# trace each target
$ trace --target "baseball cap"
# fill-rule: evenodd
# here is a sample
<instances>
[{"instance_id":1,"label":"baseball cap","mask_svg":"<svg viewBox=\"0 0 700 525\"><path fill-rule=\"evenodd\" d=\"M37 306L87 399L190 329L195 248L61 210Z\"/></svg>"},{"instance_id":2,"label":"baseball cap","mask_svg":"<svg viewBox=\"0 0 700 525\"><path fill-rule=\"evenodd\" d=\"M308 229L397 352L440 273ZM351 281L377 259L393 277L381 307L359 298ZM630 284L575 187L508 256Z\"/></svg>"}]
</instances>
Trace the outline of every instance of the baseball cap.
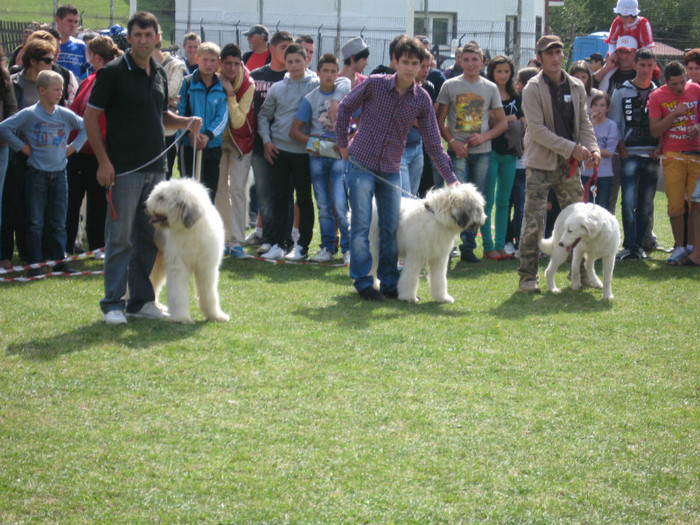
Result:
<instances>
[{"instance_id":1,"label":"baseball cap","mask_svg":"<svg viewBox=\"0 0 700 525\"><path fill-rule=\"evenodd\" d=\"M257 24L250 27L247 31L243 32L244 37L248 37L257 34L265 35L266 37L269 36L269 30L263 25Z\"/></svg>"},{"instance_id":2,"label":"baseball cap","mask_svg":"<svg viewBox=\"0 0 700 525\"><path fill-rule=\"evenodd\" d=\"M544 35L537 41L536 48L536 52L539 53L543 52L552 47L559 47L563 48L563 43L559 36L553 35Z\"/></svg>"},{"instance_id":3,"label":"baseball cap","mask_svg":"<svg viewBox=\"0 0 700 525\"><path fill-rule=\"evenodd\" d=\"M342 46L341 50L342 56L344 61L368 48L367 44L364 41L361 37L356 37L349 40Z\"/></svg>"},{"instance_id":4,"label":"baseball cap","mask_svg":"<svg viewBox=\"0 0 700 525\"><path fill-rule=\"evenodd\" d=\"M637 40L633 37L628 35L624 35L619 37L617 42L616 49L624 48L634 52L638 47Z\"/></svg>"},{"instance_id":5,"label":"baseball cap","mask_svg":"<svg viewBox=\"0 0 700 525\"><path fill-rule=\"evenodd\" d=\"M613 9L614 13L625 16L634 16L639 15L640 11L638 7L638 0L618 0L617 6Z\"/></svg>"}]
</instances>

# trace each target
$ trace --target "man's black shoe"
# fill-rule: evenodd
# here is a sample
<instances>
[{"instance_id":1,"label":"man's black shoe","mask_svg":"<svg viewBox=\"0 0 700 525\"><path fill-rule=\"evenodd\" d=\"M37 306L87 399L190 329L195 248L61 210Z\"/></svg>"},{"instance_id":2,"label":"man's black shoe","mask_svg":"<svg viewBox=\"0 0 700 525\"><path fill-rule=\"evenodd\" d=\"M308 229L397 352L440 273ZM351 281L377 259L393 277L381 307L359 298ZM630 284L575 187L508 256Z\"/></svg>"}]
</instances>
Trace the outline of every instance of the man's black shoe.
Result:
<instances>
[{"instance_id":1,"label":"man's black shoe","mask_svg":"<svg viewBox=\"0 0 700 525\"><path fill-rule=\"evenodd\" d=\"M377 290L370 286L370 287L364 289L359 291L360 297L364 300L381 302L385 300L385 296Z\"/></svg>"}]
</instances>

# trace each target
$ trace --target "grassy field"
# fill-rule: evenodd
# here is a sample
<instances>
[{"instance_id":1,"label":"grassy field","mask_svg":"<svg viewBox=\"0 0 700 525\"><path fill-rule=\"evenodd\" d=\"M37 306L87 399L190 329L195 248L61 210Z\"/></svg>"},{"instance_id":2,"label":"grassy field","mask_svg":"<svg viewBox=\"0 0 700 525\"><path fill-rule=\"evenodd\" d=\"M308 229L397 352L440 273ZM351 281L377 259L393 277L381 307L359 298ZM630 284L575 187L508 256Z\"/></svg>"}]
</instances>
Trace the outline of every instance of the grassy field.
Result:
<instances>
[{"instance_id":1,"label":"grassy field","mask_svg":"<svg viewBox=\"0 0 700 525\"><path fill-rule=\"evenodd\" d=\"M571 291L561 270L561 295L528 296L517 293L517 261L452 264L449 283L454 305L361 302L352 290L346 268L224 260L220 287L223 307L233 318L227 324L207 324L193 304L196 323L188 327L133 319L125 328L104 325L97 305L103 290L101 277L59 278L0 286L0 523L596 523L694 524L700 522L700 420L698 407L700 274L694 269L669 267L657 251L651 261L619 264L615 271L613 304L602 302L600 290ZM670 243L663 194L657 197L657 229L663 243ZM430 297L424 281L418 295ZM96 261L75 265L98 269Z\"/></svg>"}]
</instances>

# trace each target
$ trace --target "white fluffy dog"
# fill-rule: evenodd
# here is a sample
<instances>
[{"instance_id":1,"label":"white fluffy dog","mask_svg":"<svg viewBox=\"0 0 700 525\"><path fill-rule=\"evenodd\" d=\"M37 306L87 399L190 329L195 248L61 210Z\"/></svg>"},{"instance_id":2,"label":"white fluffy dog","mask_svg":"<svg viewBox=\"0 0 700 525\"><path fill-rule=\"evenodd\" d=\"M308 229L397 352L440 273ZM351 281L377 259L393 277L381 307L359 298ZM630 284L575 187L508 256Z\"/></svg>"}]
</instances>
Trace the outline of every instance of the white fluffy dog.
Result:
<instances>
[{"instance_id":1,"label":"white fluffy dog","mask_svg":"<svg viewBox=\"0 0 700 525\"><path fill-rule=\"evenodd\" d=\"M229 316L220 309L218 290L219 268L223 256L224 232L222 221L211 201L205 187L191 179L162 181L154 189L146 201L146 209L156 229L155 238L159 251L151 277L157 299L167 276L167 301L171 322L191 323L188 291L190 274L194 274L200 308L208 321L229 321Z\"/></svg>"},{"instance_id":2,"label":"white fluffy dog","mask_svg":"<svg viewBox=\"0 0 700 525\"><path fill-rule=\"evenodd\" d=\"M591 203L574 203L563 209L555 222L552 238L539 241L540 250L552 257L545 273L549 290L554 293L561 292L556 286L554 280L556 269L567 259L568 253L573 252L571 267L571 287L575 290L581 288L580 264L585 255L584 265L589 282L596 288L603 288L603 299L608 300L613 299L611 285L616 253L620 240L620 229L616 218L602 207ZM602 284L595 272L594 264L597 259L602 259L603 269L603 280Z\"/></svg>"},{"instance_id":3,"label":"white fluffy dog","mask_svg":"<svg viewBox=\"0 0 700 525\"><path fill-rule=\"evenodd\" d=\"M447 272L450 254L456 238L462 230L477 231L485 223L484 198L473 184L467 183L452 188L446 187L429 191L424 200L402 198L397 236L399 259L403 261L403 266L397 286L398 299L410 302L418 302L417 292L420 274L424 265L429 265L428 281L431 294L436 302L453 304L454 300L447 292ZM370 231L370 247L372 255L372 268L371 273L375 278L375 287L379 287L376 278L379 249L377 214L375 210Z\"/></svg>"}]
</instances>

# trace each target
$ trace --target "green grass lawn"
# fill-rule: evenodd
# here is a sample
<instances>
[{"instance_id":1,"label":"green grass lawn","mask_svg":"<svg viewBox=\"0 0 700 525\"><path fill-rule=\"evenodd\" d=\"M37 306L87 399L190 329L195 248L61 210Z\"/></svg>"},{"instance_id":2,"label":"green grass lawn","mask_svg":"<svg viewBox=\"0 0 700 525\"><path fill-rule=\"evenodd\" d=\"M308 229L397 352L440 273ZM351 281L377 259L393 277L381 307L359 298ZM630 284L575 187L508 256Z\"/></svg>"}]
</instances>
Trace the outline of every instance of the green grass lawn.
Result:
<instances>
[{"instance_id":1,"label":"green grass lawn","mask_svg":"<svg viewBox=\"0 0 700 525\"><path fill-rule=\"evenodd\" d=\"M361 302L353 291L346 268L224 260L220 286L222 306L233 318L226 324L205 323L193 300L194 326L132 319L124 328L103 325L97 304L103 293L101 277L57 278L0 286L0 523L480 523L646 523L691 524L700 522L700 420L698 406L700 273L695 269L669 267L657 251L650 261L618 264L613 283L614 303L602 302L600 290L571 291L563 266L558 276L563 293L528 296L517 293L517 261L451 264L449 288L457 303L443 306L431 302L425 281L420 285L421 304ZM670 244L663 194L657 194L657 232L664 244ZM90 261L75 266L98 269L98 262Z\"/></svg>"}]
</instances>

